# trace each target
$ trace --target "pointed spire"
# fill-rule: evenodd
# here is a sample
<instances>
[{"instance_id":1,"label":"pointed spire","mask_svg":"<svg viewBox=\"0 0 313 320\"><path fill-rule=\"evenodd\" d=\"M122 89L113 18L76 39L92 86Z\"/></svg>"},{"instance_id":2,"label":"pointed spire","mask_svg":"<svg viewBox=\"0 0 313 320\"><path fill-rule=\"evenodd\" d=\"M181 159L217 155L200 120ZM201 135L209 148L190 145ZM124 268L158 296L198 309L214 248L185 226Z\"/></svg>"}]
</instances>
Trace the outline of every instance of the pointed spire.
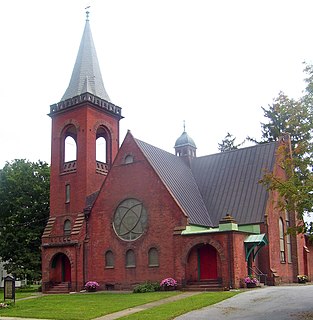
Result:
<instances>
[{"instance_id":1,"label":"pointed spire","mask_svg":"<svg viewBox=\"0 0 313 320\"><path fill-rule=\"evenodd\" d=\"M88 92L100 98L110 102L110 99L104 87L103 81L93 40L89 22L89 11L86 11L86 21L84 30L79 49L69 85L61 100L62 101L68 99L86 92ZM89 7L85 8L88 9Z\"/></svg>"}]
</instances>

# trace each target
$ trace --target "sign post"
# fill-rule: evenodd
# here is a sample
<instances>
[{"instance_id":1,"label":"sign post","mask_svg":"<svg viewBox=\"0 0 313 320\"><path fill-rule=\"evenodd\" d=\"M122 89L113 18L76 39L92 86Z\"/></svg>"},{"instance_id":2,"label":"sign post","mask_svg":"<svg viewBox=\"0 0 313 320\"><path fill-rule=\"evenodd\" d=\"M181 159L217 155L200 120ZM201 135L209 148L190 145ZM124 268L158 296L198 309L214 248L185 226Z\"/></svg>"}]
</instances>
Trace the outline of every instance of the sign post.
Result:
<instances>
[{"instance_id":1,"label":"sign post","mask_svg":"<svg viewBox=\"0 0 313 320\"><path fill-rule=\"evenodd\" d=\"M4 302L6 299L10 299L14 300L14 304L15 302L15 281L14 277L10 276L6 276L4 279Z\"/></svg>"}]
</instances>

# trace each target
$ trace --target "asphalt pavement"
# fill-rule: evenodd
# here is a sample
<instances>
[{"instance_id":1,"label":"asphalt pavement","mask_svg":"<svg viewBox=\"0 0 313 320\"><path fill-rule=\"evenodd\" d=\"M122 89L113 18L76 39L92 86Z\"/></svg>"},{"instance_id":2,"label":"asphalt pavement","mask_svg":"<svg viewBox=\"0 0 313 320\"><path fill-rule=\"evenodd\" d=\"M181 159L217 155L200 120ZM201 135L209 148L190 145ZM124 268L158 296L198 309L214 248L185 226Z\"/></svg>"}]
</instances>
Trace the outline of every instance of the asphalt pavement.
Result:
<instances>
[{"instance_id":1,"label":"asphalt pavement","mask_svg":"<svg viewBox=\"0 0 313 320\"><path fill-rule=\"evenodd\" d=\"M253 320L306 320L313 319L313 285L307 284L299 285L262 287L248 290L231 298L214 305L190 312L174 319L178 320Z\"/></svg>"}]
</instances>

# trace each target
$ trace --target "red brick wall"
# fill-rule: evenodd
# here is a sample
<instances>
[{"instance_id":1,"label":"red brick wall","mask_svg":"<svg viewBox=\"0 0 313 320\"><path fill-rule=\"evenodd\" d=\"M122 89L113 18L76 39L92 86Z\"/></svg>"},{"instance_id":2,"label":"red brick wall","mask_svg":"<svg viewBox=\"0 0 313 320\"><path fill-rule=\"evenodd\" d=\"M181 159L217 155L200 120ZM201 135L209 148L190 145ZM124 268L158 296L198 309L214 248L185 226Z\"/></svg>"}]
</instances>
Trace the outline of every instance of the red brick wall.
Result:
<instances>
[{"instance_id":1,"label":"red brick wall","mask_svg":"<svg viewBox=\"0 0 313 320\"><path fill-rule=\"evenodd\" d=\"M116 156L119 146L119 121L104 112L88 106L77 107L72 110L67 110L66 112L56 115L52 119L52 134L51 167L51 186L50 190L51 202L51 215L55 215L64 214L64 212L81 212L85 205L85 200L86 196L99 190L105 176L96 173L96 132L99 126L103 125L107 127L111 134L112 140L112 159ZM61 151L63 142L62 135L64 128L70 124L75 125L77 132L77 172L61 175L62 153ZM65 206L65 184L70 182L71 188L71 203Z\"/></svg>"},{"instance_id":2,"label":"red brick wall","mask_svg":"<svg viewBox=\"0 0 313 320\"><path fill-rule=\"evenodd\" d=\"M146 161L139 149L135 147L133 139L129 137L125 141L112 169L107 178L101 193L90 215L90 237L88 257L88 279L96 280L103 284L108 282L121 283L126 286L145 281L160 281L163 277L176 277L174 241L173 231L175 226L186 225L186 218L181 211L151 167ZM145 233L137 240L130 242L121 240L115 233L112 227L112 221L115 210L121 201L128 198L134 198L142 201L148 213L148 227ZM156 247L159 252L159 268L148 267L148 252L151 247ZM128 249L133 249L136 256L136 268L125 268L125 254ZM115 258L115 269L106 269L104 263L104 255L107 250L112 250ZM124 157L130 153L134 156L134 163L127 165L123 164ZM128 170L131 165L133 170Z\"/></svg>"}]
</instances>

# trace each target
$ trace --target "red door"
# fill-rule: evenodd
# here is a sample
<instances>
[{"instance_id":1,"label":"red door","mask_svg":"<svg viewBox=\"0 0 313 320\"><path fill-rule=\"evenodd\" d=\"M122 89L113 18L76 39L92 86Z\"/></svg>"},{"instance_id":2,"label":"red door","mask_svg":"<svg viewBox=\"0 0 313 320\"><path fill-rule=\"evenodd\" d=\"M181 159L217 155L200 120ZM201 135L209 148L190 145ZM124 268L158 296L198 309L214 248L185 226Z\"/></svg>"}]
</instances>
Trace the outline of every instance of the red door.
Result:
<instances>
[{"instance_id":1,"label":"red door","mask_svg":"<svg viewBox=\"0 0 313 320\"><path fill-rule=\"evenodd\" d=\"M207 245L207 246L200 247L198 251L199 273L199 279L202 280L208 280L217 279L217 259L216 250L211 246Z\"/></svg>"},{"instance_id":2,"label":"red door","mask_svg":"<svg viewBox=\"0 0 313 320\"><path fill-rule=\"evenodd\" d=\"M67 256L63 255L62 258L62 282L71 282L71 267L70 262Z\"/></svg>"}]
</instances>

